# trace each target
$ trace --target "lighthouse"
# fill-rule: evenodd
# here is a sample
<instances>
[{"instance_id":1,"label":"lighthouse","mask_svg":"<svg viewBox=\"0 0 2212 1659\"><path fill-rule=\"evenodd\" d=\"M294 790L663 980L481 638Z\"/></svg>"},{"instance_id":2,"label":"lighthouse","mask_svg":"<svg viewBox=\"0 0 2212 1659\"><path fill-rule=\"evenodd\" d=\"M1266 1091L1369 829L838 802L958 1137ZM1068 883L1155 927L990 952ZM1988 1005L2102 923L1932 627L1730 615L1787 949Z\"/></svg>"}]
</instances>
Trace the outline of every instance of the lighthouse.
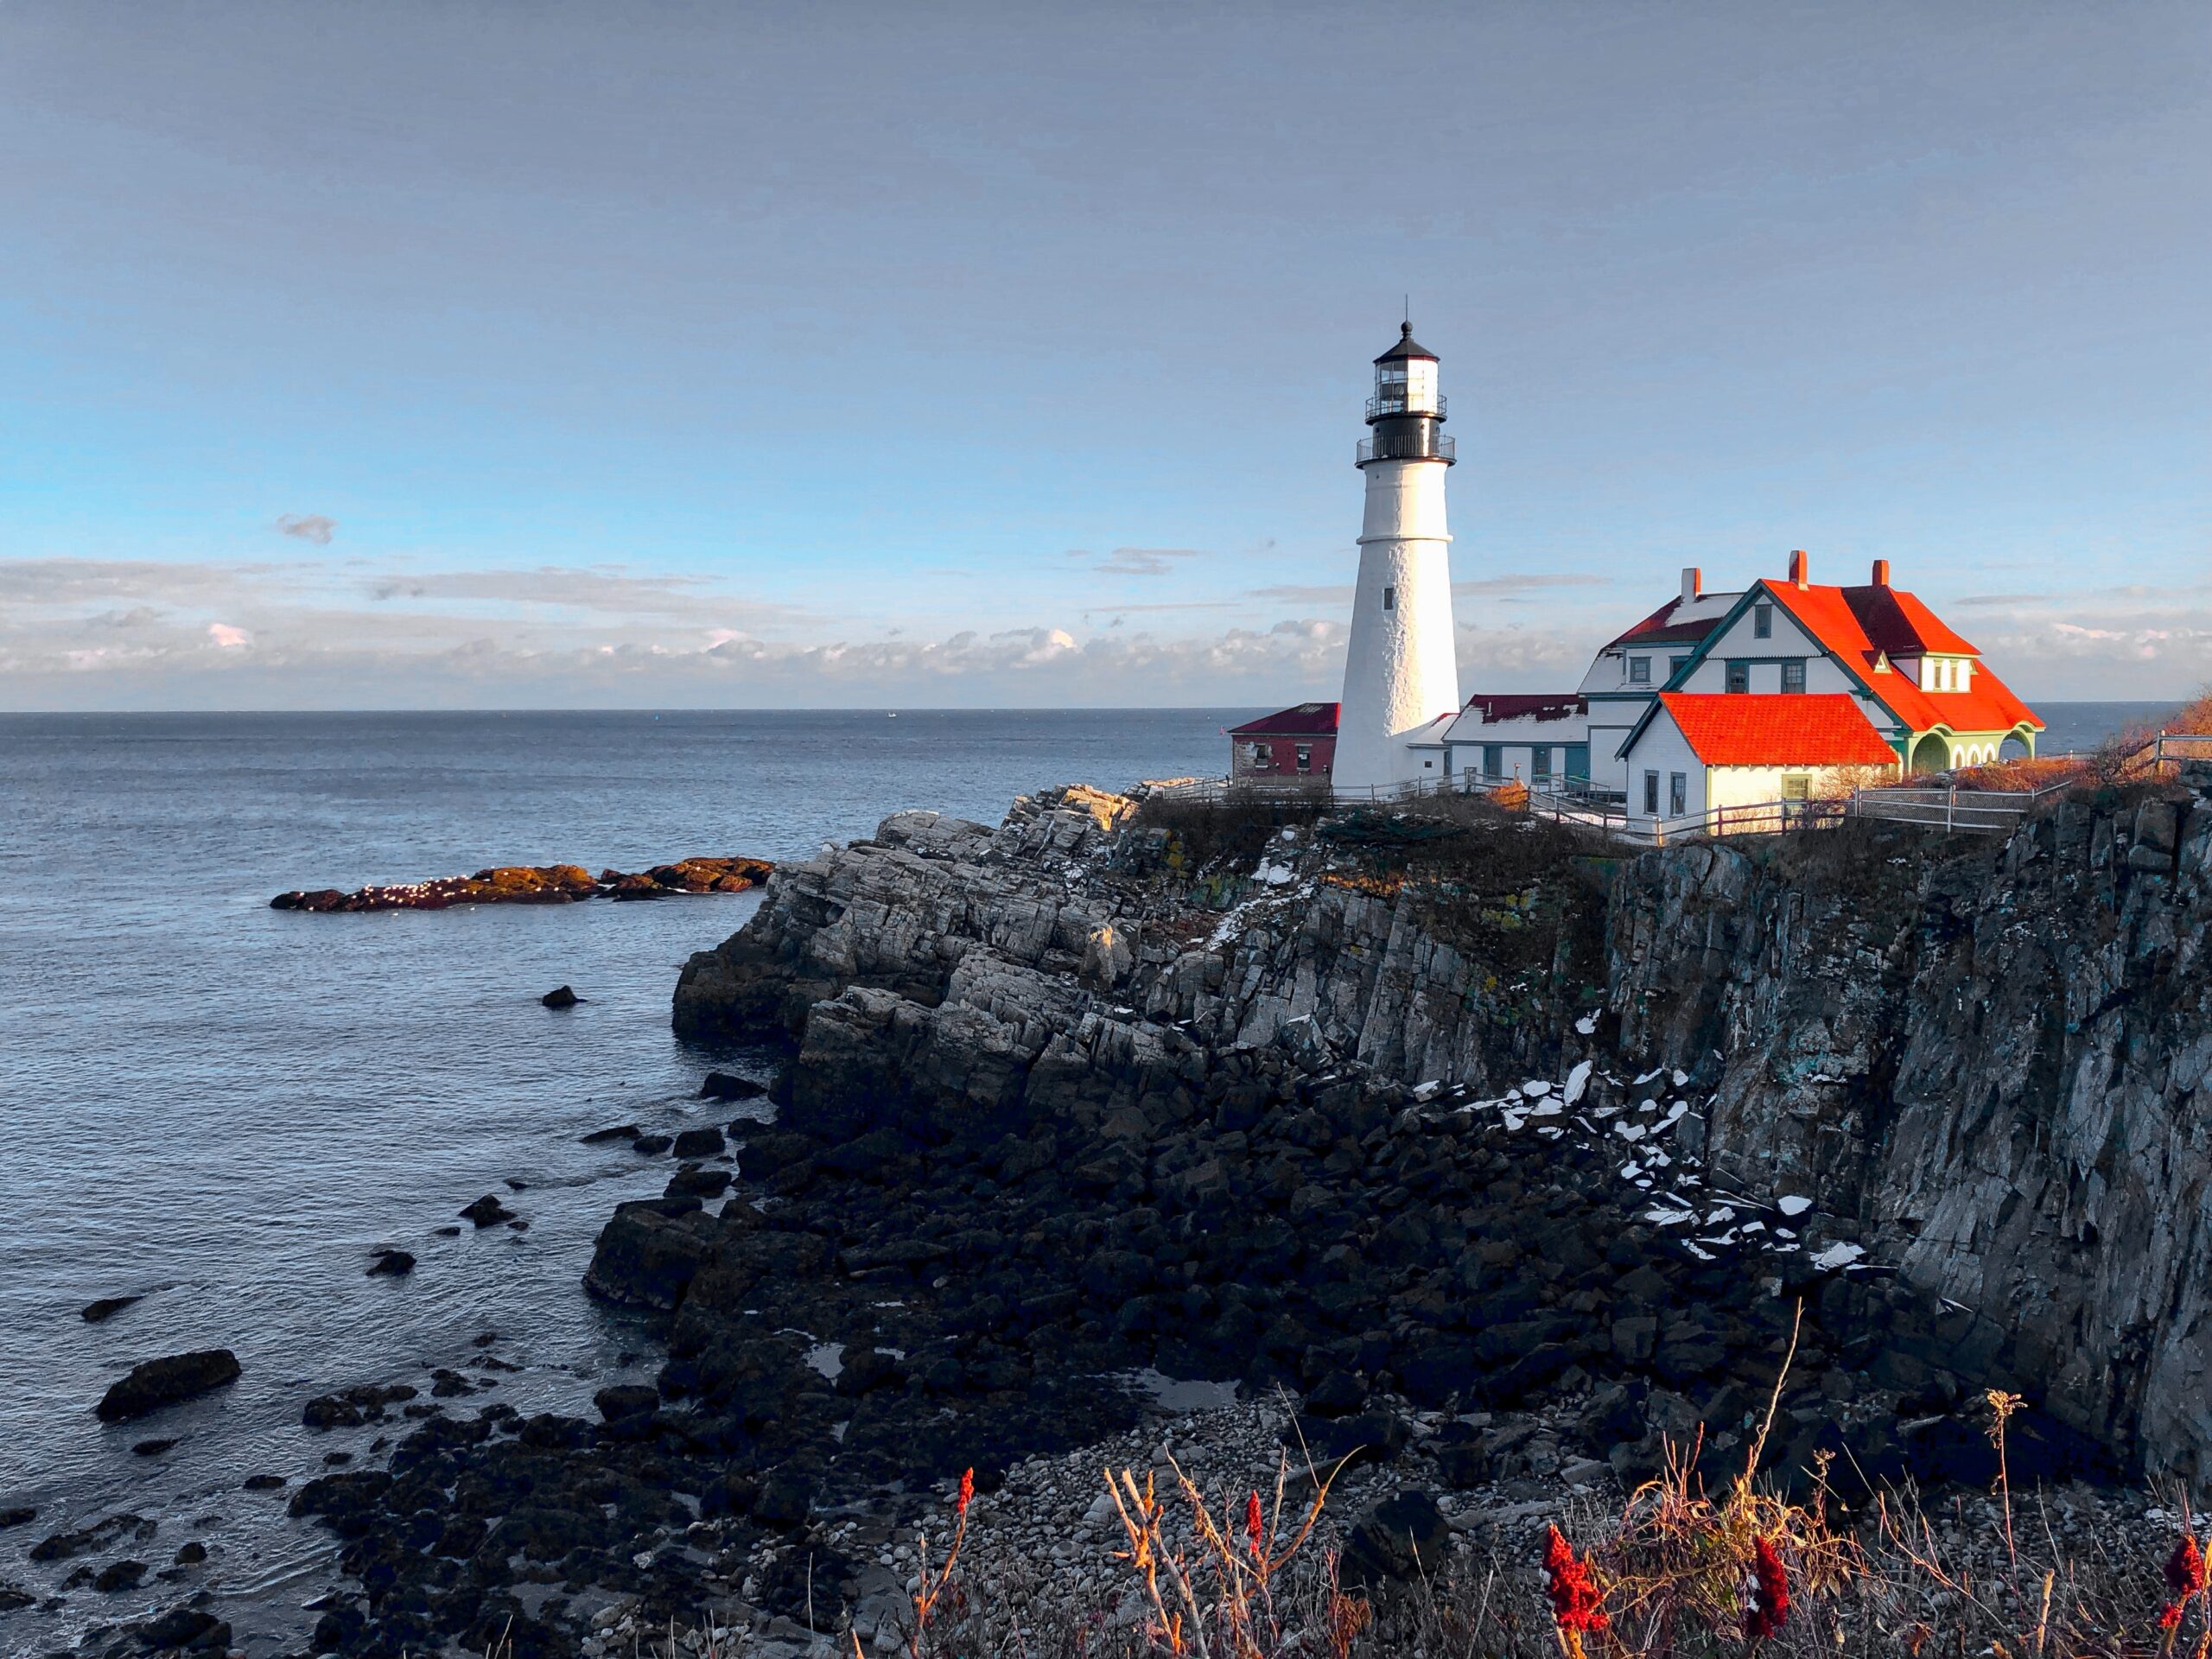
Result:
<instances>
[{"instance_id":1,"label":"lighthouse","mask_svg":"<svg viewBox=\"0 0 2212 1659\"><path fill-rule=\"evenodd\" d=\"M1408 320L1396 344L1375 360L1375 388L1365 411L1371 435L1358 444L1356 464L1365 476L1365 504L1332 781L1338 791L1393 785L1422 778L1421 756L1408 747L1410 740L1459 708L1446 509L1446 472L1454 463L1453 441L1441 432L1447 404L1438 389L1438 359L1413 340Z\"/></svg>"}]
</instances>

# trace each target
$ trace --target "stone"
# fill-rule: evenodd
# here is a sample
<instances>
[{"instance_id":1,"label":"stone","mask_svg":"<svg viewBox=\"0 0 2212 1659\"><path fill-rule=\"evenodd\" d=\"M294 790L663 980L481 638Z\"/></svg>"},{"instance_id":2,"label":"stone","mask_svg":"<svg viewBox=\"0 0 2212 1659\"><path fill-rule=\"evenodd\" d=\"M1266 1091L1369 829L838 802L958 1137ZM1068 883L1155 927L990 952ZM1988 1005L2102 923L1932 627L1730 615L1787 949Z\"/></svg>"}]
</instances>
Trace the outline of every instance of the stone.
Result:
<instances>
[{"instance_id":1,"label":"stone","mask_svg":"<svg viewBox=\"0 0 2212 1659\"><path fill-rule=\"evenodd\" d=\"M80 1317L87 1323L102 1323L143 1300L142 1296L134 1294L98 1300L86 1306L81 1312Z\"/></svg>"},{"instance_id":2,"label":"stone","mask_svg":"<svg viewBox=\"0 0 2212 1659\"><path fill-rule=\"evenodd\" d=\"M458 1211L460 1217L480 1230L511 1220L514 1217L494 1194L486 1194Z\"/></svg>"},{"instance_id":3,"label":"stone","mask_svg":"<svg viewBox=\"0 0 2212 1659\"><path fill-rule=\"evenodd\" d=\"M540 999L542 1005L549 1009L560 1010L575 1007L583 1000L568 985L564 984L543 995Z\"/></svg>"},{"instance_id":4,"label":"stone","mask_svg":"<svg viewBox=\"0 0 2212 1659\"><path fill-rule=\"evenodd\" d=\"M26 1505L0 1506L0 1532L17 1526L26 1524L35 1518L37 1512L35 1507Z\"/></svg>"},{"instance_id":5,"label":"stone","mask_svg":"<svg viewBox=\"0 0 2212 1659\"><path fill-rule=\"evenodd\" d=\"M381 1276L401 1277L410 1274L416 1265L416 1258L410 1252L395 1248L378 1250L366 1272L367 1276Z\"/></svg>"},{"instance_id":6,"label":"stone","mask_svg":"<svg viewBox=\"0 0 2212 1659\"><path fill-rule=\"evenodd\" d=\"M92 1580L94 1590L105 1594L114 1594L136 1590L149 1569L149 1563L133 1560L121 1560L107 1564Z\"/></svg>"},{"instance_id":7,"label":"stone","mask_svg":"<svg viewBox=\"0 0 2212 1659\"><path fill-rule=\"evenodd\" d=\"M734 1073L720 1071L709 1071L702 1081L696 1098L730 1101L756 1098L768 1092L765 1085Z\"/></svg>"},{"instance_id":8,"label":"stone","mask_svg":"<svg viewBox=\"0 0 2212 1659\"><path fill-rule=\"evenodd\" d=\"M143 1416L169 1405L201 1395L236 1381L242 1370L230 1350L216 1349L168 1356L141 1363L105 1392L96 1410L104 1421L123 1421Z\"/></svg>"},{"instance_id":9,"label":"stone","mask_svg":"<svg viewBox=\"0 0 2212 1659\"><path fill-rule=\"evenodd\" d=\"M1433 1580L1443 1562L1450 1541L1450 1528L1432 1495L1420 1491L1402 1491L1374 1504L1350 1529L1340 1561L1340 1581L1350 1588L1366 1588L1424 1580Z\"/></svg>"},{"instance_id":10,"label":"stone","mask_svg":"<svg viewBox=\"0 0 2212 1659\"><path fill-rule=\"evenodd\" d=\"M721 1131L711 1126L685 1129L676 1135L673 1143L673 1156L681 1160L695 1160L719 1156L726 1150Z\"/></svg>"},{"instance_id":11,"label":"stone","mask_svg":"<svg viewBox=\"0 0 2212 1659\"><path fill-rule=\"evenodd\" d=\"M140 1456L157 1456L172 1449L181 1442L176 1438L155 1438L135 1442L131 1447L132 1453Z\"/></svg>"}]
</instances>

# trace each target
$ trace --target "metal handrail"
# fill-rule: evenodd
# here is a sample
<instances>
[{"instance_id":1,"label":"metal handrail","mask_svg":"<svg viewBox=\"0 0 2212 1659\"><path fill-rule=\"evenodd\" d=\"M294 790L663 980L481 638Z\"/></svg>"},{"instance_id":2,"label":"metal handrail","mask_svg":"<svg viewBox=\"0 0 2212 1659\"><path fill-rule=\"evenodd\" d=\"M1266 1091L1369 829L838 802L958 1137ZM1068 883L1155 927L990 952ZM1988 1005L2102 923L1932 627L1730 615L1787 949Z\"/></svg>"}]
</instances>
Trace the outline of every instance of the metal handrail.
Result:
<instances>
[{"instance_id":1,"label":"metal handrail","mask_svg":"<svg viewBox=\"0 0 2212 1659\"><path fill-rule=\"evenodd\" d=\"M1370 422L1389 416L1411 414L1433 416L1440 420L1447 418L1448 400L1443 394L1436 394L1433 408L1413 408L1406 393L1401 392L1394 395L1385 394L1370 397L1366 403L1365 417Z\"/></svg>"}]
</instances>

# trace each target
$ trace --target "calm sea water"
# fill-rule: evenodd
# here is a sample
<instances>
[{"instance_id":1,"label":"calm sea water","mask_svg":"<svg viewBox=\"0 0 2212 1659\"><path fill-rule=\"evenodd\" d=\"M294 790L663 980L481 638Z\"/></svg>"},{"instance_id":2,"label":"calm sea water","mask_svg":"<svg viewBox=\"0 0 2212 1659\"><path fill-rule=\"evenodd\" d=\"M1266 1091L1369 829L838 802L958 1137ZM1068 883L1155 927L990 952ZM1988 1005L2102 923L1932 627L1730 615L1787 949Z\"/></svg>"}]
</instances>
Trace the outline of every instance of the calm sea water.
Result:
<instances>
[{"instance_id":1,"label":"calm sea water","mask_svg":"<svg viewBox=\"0 0 2212 1659\"><path fill-rule=\"evenodd\" d=\"M344 917L271 912L275 891L462 873L494 862L574 861L630 868L692 854L800 857L915 804L995 822L1014 794L1053 783L1218 772L1227 755L1220 728L1255 710L1146 712L0 716L0 1506L36 1504L37 1520L0 1535L0 1578L46 1595L79 1563L33 1567L25 1552L48 1533L127 1509L160 1521L154 1541L87 1557L166 1562L188 1537L208 1543L226 1611L257 1649L303 1640L331 1551L321 1535L282 1519L283 1496L242 1492L248 1474L312 1475L331 1450L367 1451L375 1429L315 1436L298 1425L306 1398L353 1382L413 1381L489 1351L515 1366L489 1398L573 1408L637 1365L642 1332L579 1288L596 1229L617 1200L659 1191L669 1168L577 1140L605 1124L715 1122L691 1096L710 1063L766 1072L764 1057L713 1053L675 1042L666 1014L678 964L742 925L754 897ZM236 1350L245 1376L222 1395L133 1425L103 1427L91 1409L110 1382L140 1358L205 1345ZM0 1614L0 1653L29 1652L147 1606L149 1592L106 1598L84 1587L60 1614ZM2154 705L2047 707L2049 750L2084 747ZM440 1236L464 1203L497 1191L531 1226ZM410 1279L367 1279L371 1249L391 1244L420 1257ZM95 1297L145 1298L102 1325L78 1317ZM588 1000L557 1015L537 998L565 982ZM156 1435L180 1443L153 1456L131 1448Z\"/></svg>"},{"instance_id":2,"label":"calm sea water","mask_svg":"<svg viewBox=\"0 0 2212 1659\"><path fill-rule=\"evenodd\" d=\"M714 1055L674 1041L667 1013L678 964L742 925L753 896L345 917L271 912L272 893L564 860L632 869L693 853L801 857L914 804L996 822L1013 796L1040 785L1218 771L1236 711L1141 713L644 714L0 718L0 1506L35 1503L37 1521L0 1535L0 1578L43 1594L79 1563L33 1567L25 1551L49 1532L126 1509L161 1519L153 1541L110 1552L164 1566L188 1536L207 1541L240 1631L300 1641L315 1617L296 1610L327 1571L325 1539L282 1519L284 1495L241 1492L246 1475L316 1473L332 1448L363 1450L376 1431L311 1435L298 1422L303 1401L340 1384L411 1380L475 1356L480 1334L511 1363L492 1399L574 1407L619 1375L640 1332L580 1290L595 1230L617 1200L658 1192L671 1168L576 1139L610 1122L679 1126L728 1118L691 1098ZM140 1358L205 1345L236 1350L245 1375L223 1395L134 1424L103 1427L91 1409L109 1382ZM60 1617L0 1614L0 1653L29 1651L92 1619L129 1617L149 1599L85 1589ZM466 1202L496 1191L531 1227L438 1236ZM405 1247L421 1263L404 1281L364 1276L374 1246ZM78 1317L95 1297L146 1298L104 1325ZM556 1014L537 998L564 982L588 1000ZM154 1457L130 1449L156 1435L181 1444Z\"/></svg>"}]
</instances>

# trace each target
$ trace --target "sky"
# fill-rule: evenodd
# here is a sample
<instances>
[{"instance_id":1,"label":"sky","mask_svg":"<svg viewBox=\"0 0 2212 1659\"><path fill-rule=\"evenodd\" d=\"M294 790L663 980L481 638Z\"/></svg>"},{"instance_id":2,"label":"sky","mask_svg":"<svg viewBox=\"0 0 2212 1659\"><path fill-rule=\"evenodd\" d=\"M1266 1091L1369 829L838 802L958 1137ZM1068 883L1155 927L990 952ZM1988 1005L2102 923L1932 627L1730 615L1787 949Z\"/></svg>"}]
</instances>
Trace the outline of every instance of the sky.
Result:
<instances>
[{"instance_id":1,"label":"sky","mask_svg":"<svg viewBox=\"0 0 2212 1659\"><path fill-rule=\"evenodd\" d=\"M1858 580L1881 556L2030 698L2178 697L2212 675L2212 6L2135 3L1241 5L246 4L150 7L0 0L0 709L1270 705L1337 693L1359 524L1361 403L1402 312L1440 358L1460 459L1449 483L1463 690L1568 689L1596 647L1674 593L1682 565L1733 588L1808 550L1814 580Z\"/></svg>"}]
</instances>

